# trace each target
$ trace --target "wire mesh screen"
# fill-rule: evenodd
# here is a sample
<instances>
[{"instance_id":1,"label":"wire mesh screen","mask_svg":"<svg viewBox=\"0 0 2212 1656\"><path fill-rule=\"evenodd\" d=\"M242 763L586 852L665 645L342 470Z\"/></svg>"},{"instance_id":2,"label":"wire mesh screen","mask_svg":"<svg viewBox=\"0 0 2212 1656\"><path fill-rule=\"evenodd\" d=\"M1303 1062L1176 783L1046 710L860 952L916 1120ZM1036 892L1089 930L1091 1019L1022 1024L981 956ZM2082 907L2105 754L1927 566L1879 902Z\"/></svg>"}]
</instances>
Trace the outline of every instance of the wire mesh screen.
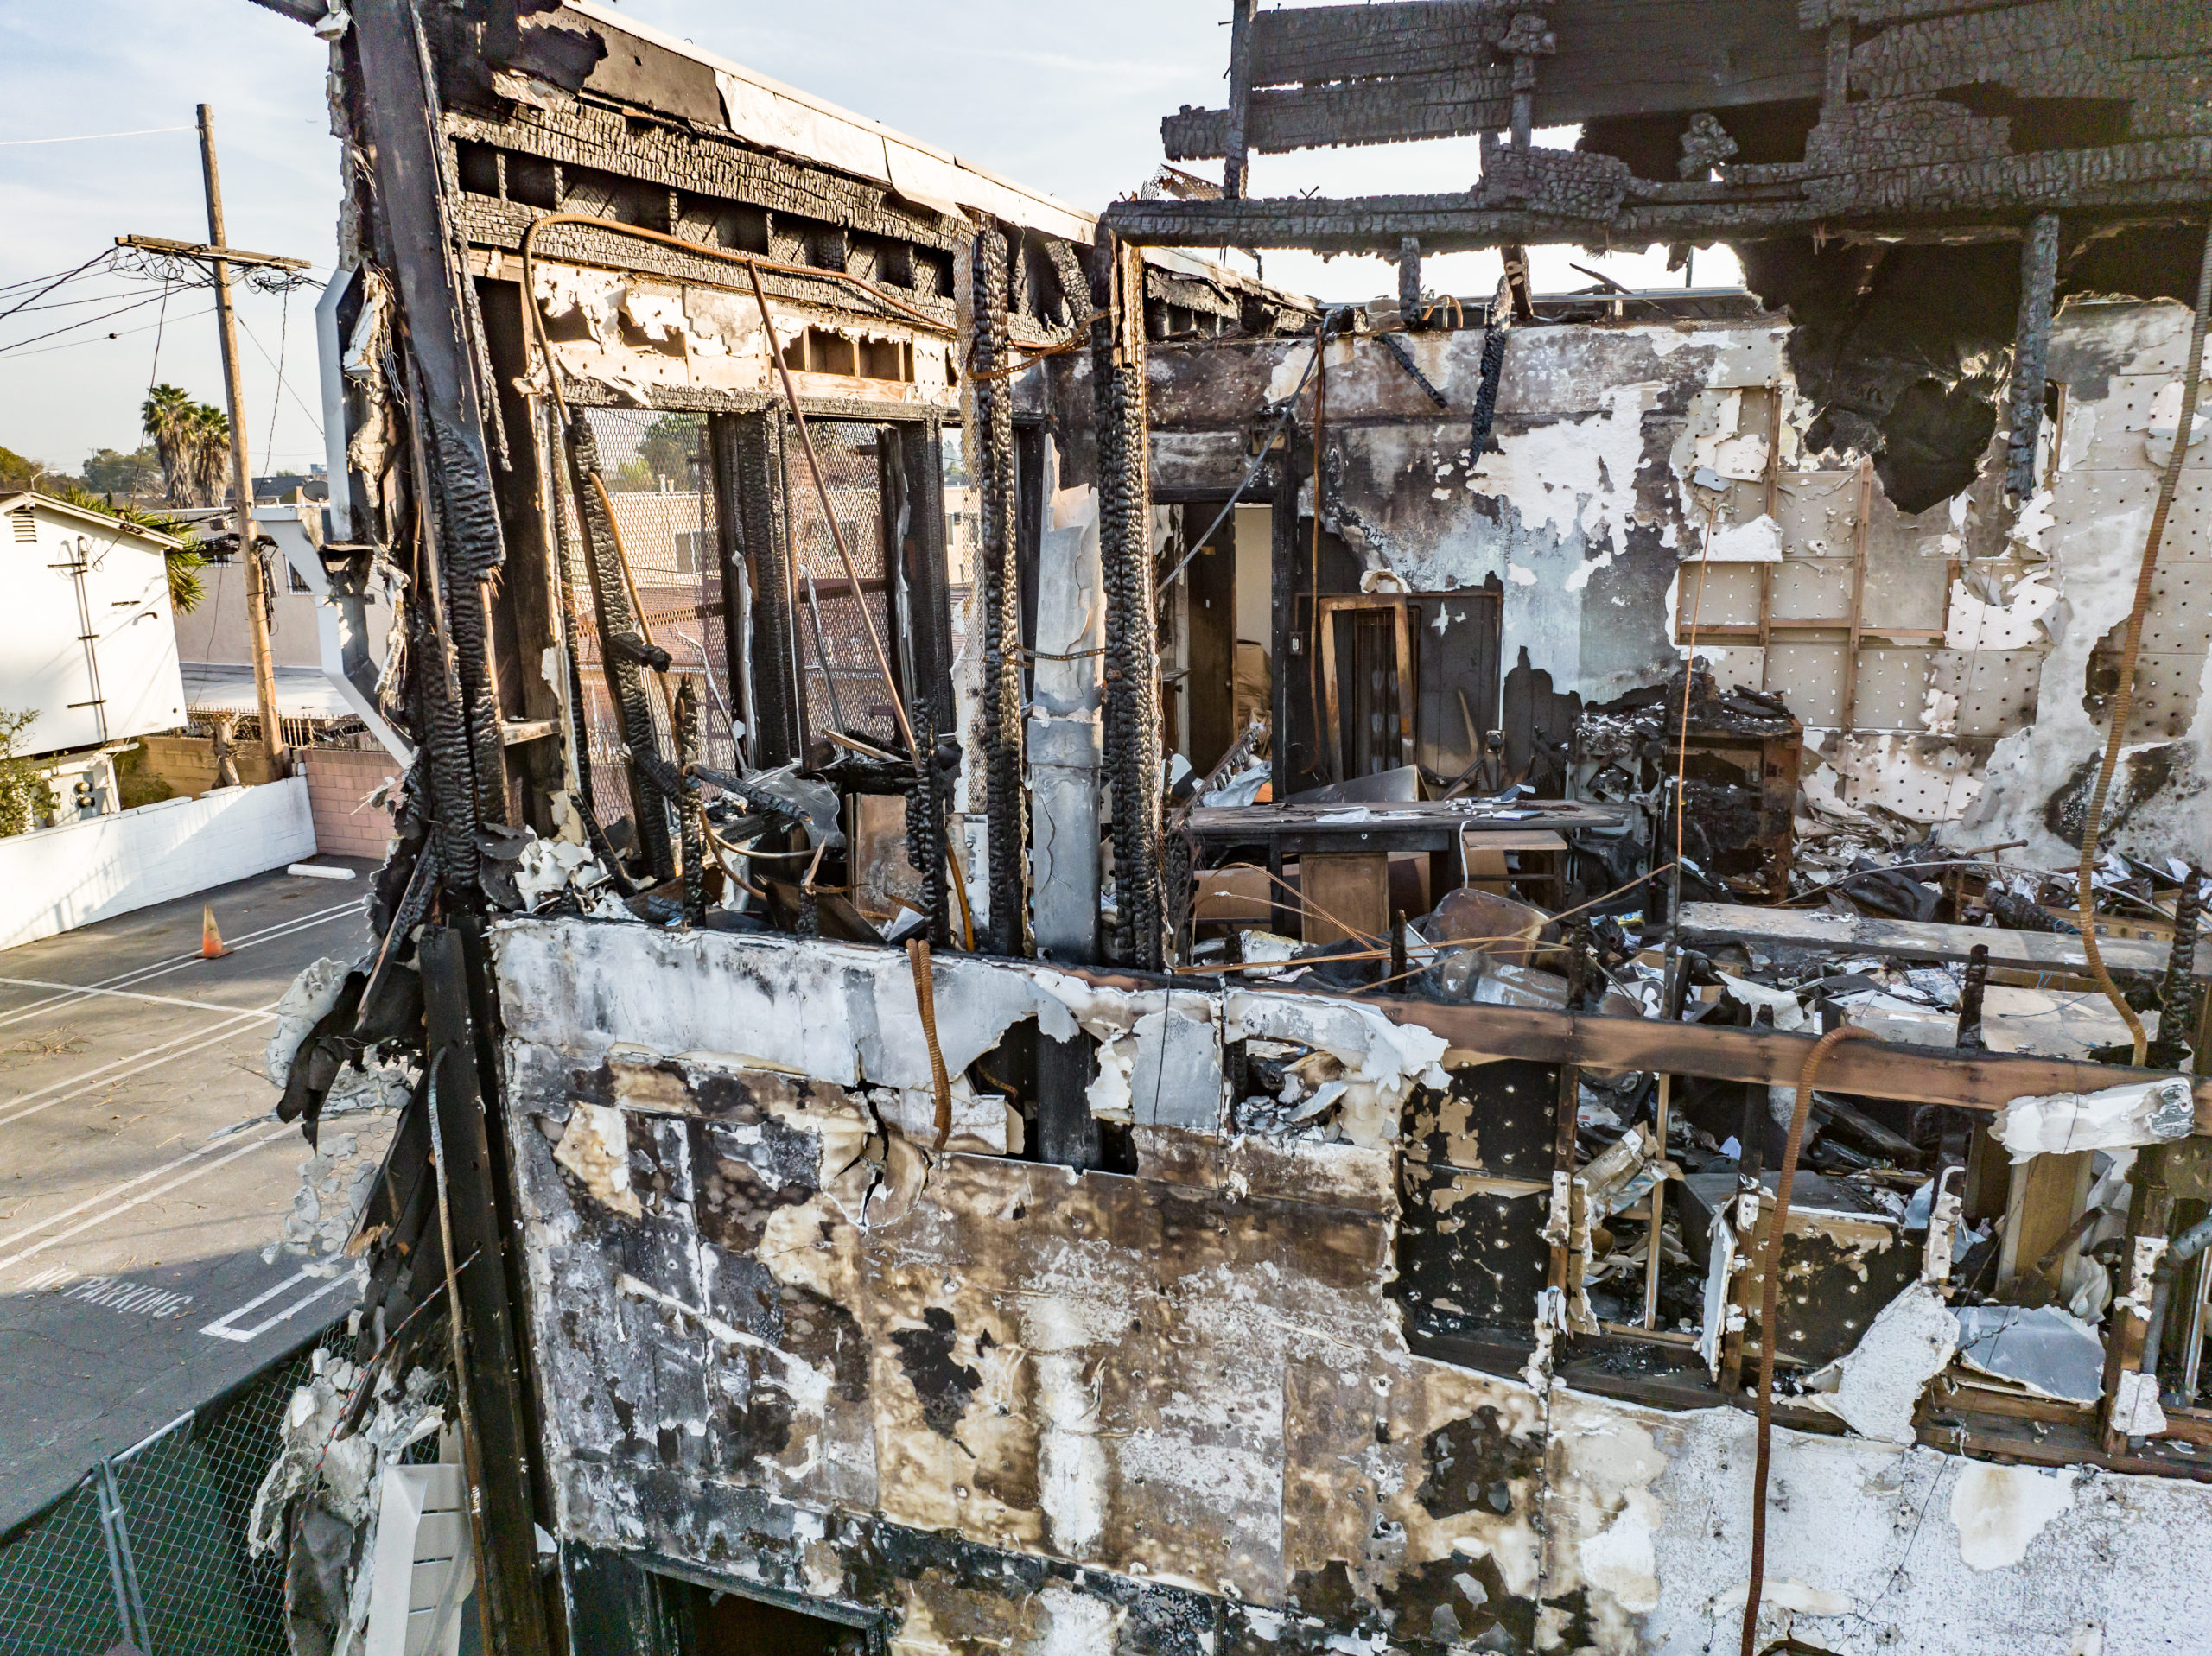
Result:
<instances>
[{"instance_id":1,"label":"wire mesh screen","mask_svg":"<svg viewBox=\"0 0 2212 1656\"><path fill-rule=\"evenodd\" d=\"M691 677L702 712L702 759L709 765L734 769L736 760L716 504L705 416L626 409L584 410L598 444L613 517L628 562L646 631L674 660L667 687L672 700L678 676ZM597 816L606 825L627 814L630 803L620 723L605 677L578 514L567 490L566 455L556 454L553 470L560 491L559 535L578 613L569 618L582 685L585 746ZM656 726L667 744L667 707L657 693L652 695Z\"/></svg>"},{"instance_id":2,"label":"wire mesh screen","mask_svg":"<svg viewBox=\"0 0 2212 1656\"><path fill-rule=\"evenodd\" d=\"M826 490L859 583L849 579L799 444L786 447L786 498L790 503L791 541L797 572L795 596L808 728L816 732L836 728L895 748L899 739L895 714L869 639L868 619L887 650L892 649L891 591L884 561L879 428L870 424L816 420L809 424Z\"/></svg>"},{"instance_id":3,"label":"wire mesh screen","mask_svg":"<svg viewBox=\"0 0 2212 1656\"><path fill-rule=\"evenodd\" d=\"M311 1373L312 1348L304 1347L270 1365L242 1387L98 1468L67 1494L0 1539L0 1652L60 1656L96 1656L141 1634L124 1618L143 1613L144 1639L156 1656L284 1656L289 1649L283 1622L284 1559L281 1551L254 1558L246 1546L247 1522L256 1493L280 1446L279 1426L294 1391ZM352 1348L341 1322L315 1342L337 1356Z\"/></svg>"}]
</instances>

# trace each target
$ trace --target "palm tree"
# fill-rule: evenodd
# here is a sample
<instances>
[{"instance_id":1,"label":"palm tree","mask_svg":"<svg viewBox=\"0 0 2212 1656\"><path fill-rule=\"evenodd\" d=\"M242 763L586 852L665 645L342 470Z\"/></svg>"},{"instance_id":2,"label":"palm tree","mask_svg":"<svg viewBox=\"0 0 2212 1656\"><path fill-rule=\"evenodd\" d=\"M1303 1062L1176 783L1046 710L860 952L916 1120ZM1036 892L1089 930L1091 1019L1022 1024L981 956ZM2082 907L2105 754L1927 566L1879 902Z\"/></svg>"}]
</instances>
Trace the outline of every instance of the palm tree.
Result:
<instances>
[{"instance_id":1,"label":"palm tree","mask_svg":"<svg viewBox=\"0 0 2212 1656\"><path fill-rule=\"evenodd\" d=\"M223 410L211 404L200 403L192 408L188 436L192 446L192 465L199 504L219 505L223 498L224 474L230 458L230 421Z\"/></svg>"},{"instance_id":2,"label":"palm tree","mask_svg":"<svg viewBox=\"0 0 2212 1656\"><path fill-rule=\"evenodd\" d=\"M152 388L143 404L142 414L144 433L152 441L163 476L166 504L172 507L188 505L194 480L189 432L194 407L187 393L176 385L164 384Z\"/></svg>"}]
</instances>

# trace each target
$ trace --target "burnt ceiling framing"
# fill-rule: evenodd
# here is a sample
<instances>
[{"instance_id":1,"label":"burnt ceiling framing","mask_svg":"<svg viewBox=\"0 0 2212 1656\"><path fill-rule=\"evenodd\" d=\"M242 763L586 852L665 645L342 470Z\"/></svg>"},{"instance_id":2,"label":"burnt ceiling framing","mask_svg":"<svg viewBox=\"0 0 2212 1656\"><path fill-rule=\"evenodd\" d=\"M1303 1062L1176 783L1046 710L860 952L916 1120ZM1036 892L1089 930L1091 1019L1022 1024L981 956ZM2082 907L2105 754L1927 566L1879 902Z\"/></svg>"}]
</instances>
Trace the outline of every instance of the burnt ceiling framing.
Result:
<instances>
[{"instance_id":1,"label":"burnt ceiling framing","mask_svg":"<svg viewBox=\"0 0 2212 1656\"><path fill-rule=\"evenodd\" d=\"M1427 253L1541 242L1602 245L1751 239L1801 232L1947 239L2017 235L2038 212L2111 222L2175 216L2202 204L2212 176L2212 42L2201 7L2147 0L1421 0L1417 3L1237 12L1228 110L1184 109L1161 123L1169 160L1224 159L1230 187L1220 200L1121 200L1105 216L1110 229L1141 244L1394 252L1408 235ZM1236 188L1252 154L1511 131L1515 145L1487 155L1482 177L1463 194L1252 199ZM1532 127L1584 124L1574 151L1531 147Z\"/></svg>"}]
</instances>

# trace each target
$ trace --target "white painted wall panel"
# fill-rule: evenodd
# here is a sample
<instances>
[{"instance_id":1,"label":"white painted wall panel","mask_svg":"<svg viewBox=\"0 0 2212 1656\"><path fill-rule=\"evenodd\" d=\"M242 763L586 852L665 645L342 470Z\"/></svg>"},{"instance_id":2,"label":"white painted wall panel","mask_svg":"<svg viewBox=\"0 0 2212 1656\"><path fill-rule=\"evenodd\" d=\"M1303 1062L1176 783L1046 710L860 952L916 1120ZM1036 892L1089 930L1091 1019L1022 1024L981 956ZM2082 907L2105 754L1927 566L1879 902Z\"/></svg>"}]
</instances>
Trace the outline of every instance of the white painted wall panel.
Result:
<instances>
[{"instance_id":1,"label":"white painted wall panel","mask_svg":"<svg viewBox=\"0 0 2212 1656\"><path fill-rule=\"evenodd\" d=\"M18 741L17 752L30 755L51 753L178 727L184 721L184 699L164 560L159 552L79 518L35 506L10 511L0 533L0 568L6 597L0 607L0 709L36 711L39 717Z\"/></svg>"},{"instance_id":2,"label":"white painted wall panel","mask_svg":"<svg viewBox=\"0 0 2212 1656\"><path fill-rule=\"evenodd\" d=\"M258 873L314 854L315 846L306 780L296 777L255 787L220 790L191 799L175 799L0 840L0 948L8 948Z\"/></svg>"}]
</instances>

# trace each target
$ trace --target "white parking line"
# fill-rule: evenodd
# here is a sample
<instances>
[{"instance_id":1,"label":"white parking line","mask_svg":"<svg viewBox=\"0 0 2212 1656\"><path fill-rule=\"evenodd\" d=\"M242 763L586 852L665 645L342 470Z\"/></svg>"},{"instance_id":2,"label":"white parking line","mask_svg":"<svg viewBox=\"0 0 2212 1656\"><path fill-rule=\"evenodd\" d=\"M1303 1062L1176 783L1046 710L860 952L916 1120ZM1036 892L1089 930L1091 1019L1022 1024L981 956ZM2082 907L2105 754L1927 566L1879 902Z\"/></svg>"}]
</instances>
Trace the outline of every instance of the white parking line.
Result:
<instances>
[{"instance_id":1,"label":"white parking line","mask_svg":"<svg viewBox=\"0 0 2212 1656\"><path fill-rule=\"evenodd\" d=\"M0 986L62 989L71 991L70 998L90 996L121 998L145 1003L168 1006L206 1012L251 1012L256 1015L274 1018L274 1013L260 1008L242 1008L224 1003L139 993L134 990L80 986L30 979L0 977Z\"/></svg>"},{"instance_id":2,"label":"white parking line","mask_svg":"<svg viewBox=\"0 0 2212 1656\"><path fill-rule=\"evenodd\" d=\"M122 1194L143 1183L177 1170L226 1147L232 1137L227 1132L212 1138L182 1156L118 1183L63 1209L0 1236L0 1248L6 1247Z\"/></svg>"},{"instance_id":3,"label":"white parking line","mask_svg":"<svg viewBox=\"0 0 2212 1656\"><path fill-rule=\"evenodd\" d=\"M0 1027L11 1024L95 990L114 987L124 987L199 964L204 958L196 951L118 974L88 986L60 985L65 991L0 1015ZM365 901L358 900L283 921L228 940L233 952L282 939L351 912L365 911Z\"/></svg>"},{"instance_id":4,"label":"white parking line","mask_svg":"<svg viewBox=\"0 0 2212 1656\"><path fill-rule=\"evenodd\" d=\"M272 1002L268 1007L250 1009L234 1013L200 1039L193 1040L189 1035L177 1037L127 1058L115 1060L80 1075L68 1077L9 1101L10 1113L0 1115L2 1127L69 1101L100 1085L116 1082L232 1037L249 1021L268 1015L277 1003ZM64 1087L70 1090L48 1097Z\"/></svg>"},{"instance_id":5,"label":"white parking line","mask_svg":"<svg viewBox=\"0 0 2212 1656\"><path fill-rule=\"evenodd\" d=\"M5 1271L59 1243L102 1224L144 1202L160 1197L258 1149L264 1148L289 1135L289 1127L281 1127L266 1136L252 1139L226 1155L185 1172L167 1183L121 1202L40 1241L0 1259L0 1272Z\"/></svg>"},{"instance_id":6,"label":"white parking line","mask_svg":"<svg viewBox=\"0 0 2212 1656\"><path fill-rule=\"evenodd\" d=\"M310 1275L303 1269L200 1329L203 1335L241 1343L248 1342L338 1289L351 1285L353 1278L347 1272L325 1281L285 1309L272 1315L249 1329L240 1329L232 1326L235 1320L254 1310Z\"/></svg>"}]
</instances>

